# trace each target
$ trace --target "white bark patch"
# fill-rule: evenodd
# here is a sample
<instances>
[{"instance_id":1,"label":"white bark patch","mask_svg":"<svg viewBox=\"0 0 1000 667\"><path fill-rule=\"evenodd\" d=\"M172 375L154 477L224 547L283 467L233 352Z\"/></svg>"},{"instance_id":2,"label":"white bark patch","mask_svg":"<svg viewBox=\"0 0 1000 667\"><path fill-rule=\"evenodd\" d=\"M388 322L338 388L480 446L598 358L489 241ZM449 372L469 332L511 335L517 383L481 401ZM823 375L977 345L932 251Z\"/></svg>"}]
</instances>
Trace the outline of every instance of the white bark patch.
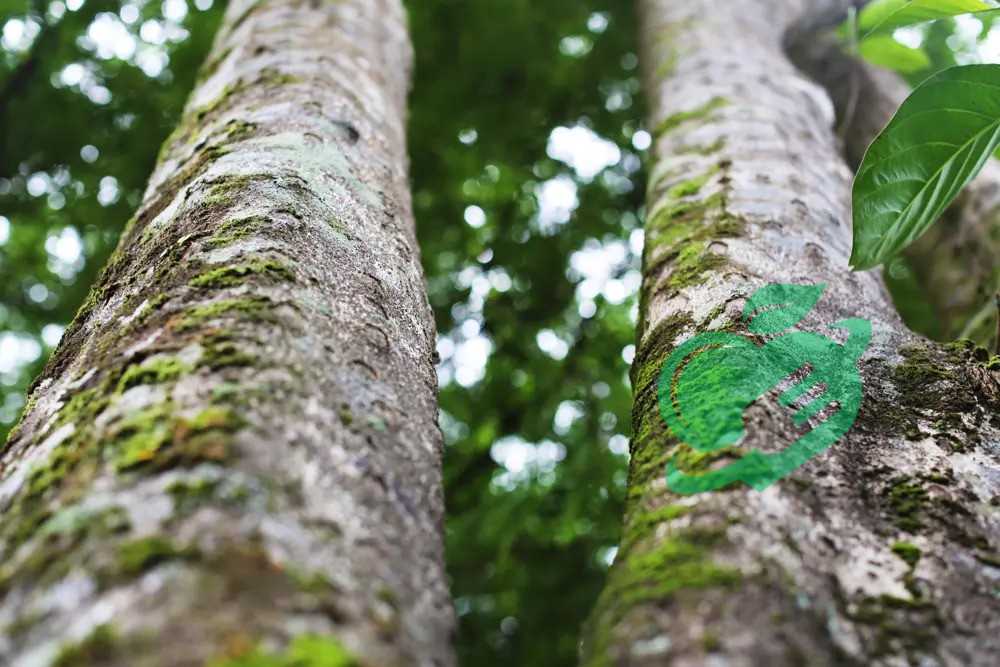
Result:
<instances>
[{"instance_id":1,"label":"white bark patch","mask_svg":"<svg viewBox=\"0 0 1000 667\"><path fill-rule=\"evenodd\" d=\"M110 404L95 420L95 425L100 429L104 429L114 422L151 406L163 403L166 399L166 394L163 387L152 385L139 385L131 388L112 400Z\"/></svg>"},{"instance_id":2,"label":"white bark patch","mask_svg":"<svg viewBox=\"0 0 1000 667\"><path fill-rule=\"evenodd\" d=\"M292 255L287 245L273 240L250 237L244 240L240 240L207 253L203 256L207 265L227 264L239 259L244 259L268 251L278 251L286 255Z\"/></svg>"},{"instance_id":3,"label":"white bark patch","mask_svg":"<svg viewBox=\"0 0 1000 667\"><path fill-rule=\"evenodd\" d=\"M22 458L17 466L13 466L9 475L0 482L0 508L7 508L10 501L20 488L34 467L49 457L56 447L70 437L77 429L74 423L67 423L48 436L37 446L30 449L26 455Z\"/></svg>"},{"instance_id":4,"label":"white bark patch","mask_svg":"<svg viewBox=\"0 0 1000 667\"><path fill-rule=\"evenodd\" d=\"M167 207L166 207L148 224L144 230L143 235L148 238L156 233L158 229L174 220L186 200L186 188L182 188L177 191ZM168 252L165 250L164 255Z\"/></svg>"},{"instance_id":5,"label":"white bark patch","mask_svg":"<svg viewBox=\"0 0 1000 667\"><path fill-rule=\"evenodd\" d=\"M97 369L92 367L75 380L66 384L66 391L73 391L83 386L97 373Z\"/></svg>"},{"instance_id":6,"label":"white bark patch","mask_svg":"<svg viewBox=\"0 0 1000 667\"><path fill-rule=\"evenodd\" d=\"M377 207L382 203L369 186L356 177L342 150L330 143L314 144L307 143L301 134L288 132L254 140L248 143L269 157L273 155L294 164L299 175L305 177L313 188L326 196L321 197L325 202L330 199L345 198L351 199L353 194L361 196L370 206Z\"/></svg>"},{"instance_id":7,"label":"white bark patch","mask_svg":"<svg viewBox=\"0 0 1000 667\"><path fill-rule=\"evenodd\" d=\"M126 358L131 358L143 351L150 348L164 333L162 329L156 329L133 345L126 349L125 354Z\"/></svg>"},{"instance_id":8,"label":"white bark patch","mask_svg":"<svg viewBox=\"0 0 1000 667\"><path fill-rule=\"evenodd\" d=\"M672 645L671 639L666 635L661 635L650 639L640 640L633 643L631 650L632 657L642 659L665 655L669 652Z\"/></svg>"},{"instance_id":9,"label":"white bark patch","mask_svg":"<svg viewBox=\"0 0 1000 667\"><path fill-rule=\"evenodd\" d=\"M851 543L846 553L838 559L835 574L842 590L849 594L875 597L886 595L896 598L909 600L913 597L904 584L902 578L909 568L900 558L887 549L880 549L857 543Z\"/></svg>"}]
</instances>

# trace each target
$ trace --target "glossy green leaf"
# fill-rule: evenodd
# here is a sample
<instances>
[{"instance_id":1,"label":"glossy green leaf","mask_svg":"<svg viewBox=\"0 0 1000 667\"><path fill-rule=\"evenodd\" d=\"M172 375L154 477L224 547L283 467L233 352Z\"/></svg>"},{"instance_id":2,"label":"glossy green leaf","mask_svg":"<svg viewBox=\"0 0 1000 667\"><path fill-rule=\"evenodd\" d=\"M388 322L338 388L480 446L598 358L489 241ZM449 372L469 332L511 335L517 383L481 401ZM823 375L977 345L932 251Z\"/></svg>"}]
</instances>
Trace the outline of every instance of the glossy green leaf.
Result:
<instances>
[{"instance_id":1,"label":"glossy green leaf","mask_svg":"<svg viewBox=\"0 0 1000 667\"><path fill-rule=\"evenodd\" d=\"M876 65L904 73L913 73L929 68L931 63L929 57L922 49L909 47L901 43L889 35L878 34L864 39L858 46L859 54L868 61Z\"/></svg>"},{"instance_id":2,"label":"glossy green leaf","mask_svg":"<svg viewBox=\"0 0 1000 667\"><path fill-rule=\"evenodd\" d=\"M982 0L875 0L862 9L858 16L858 29L864 36L876 32L889 32L897 28L955 16L963 14L987 11L998 8L995 3Z\"/></svg>"},{"instance_id":3,"label":"glossy green leaf","mask_svg":"<svg viewBox=\"0 0 1000 667\"><path fill-rule=\"evenodd\" d=\"M816 304L825 289L825 284L812 285L770 284L758 290L748 299L743 311L743 319L747 322L749 331L756 334L768 334L779 333L796 324L804 318Z\"/></svg>"},{"instance_id":4,"label":"glossy green leaf","mask_svg":"<svg viewBox=\"0 0 1000 667\"><path fill-rule=\"evenodd\" d=\"M869 148L855 179L853 193L854 243L851 259L852 267L859 270L873 267L890 258L914 241L936 220L962 189L980 170L1000 144L1000 65L969 65L946 70L930 78L912 93L886 128Z\"/></svg>"}]
</instances>

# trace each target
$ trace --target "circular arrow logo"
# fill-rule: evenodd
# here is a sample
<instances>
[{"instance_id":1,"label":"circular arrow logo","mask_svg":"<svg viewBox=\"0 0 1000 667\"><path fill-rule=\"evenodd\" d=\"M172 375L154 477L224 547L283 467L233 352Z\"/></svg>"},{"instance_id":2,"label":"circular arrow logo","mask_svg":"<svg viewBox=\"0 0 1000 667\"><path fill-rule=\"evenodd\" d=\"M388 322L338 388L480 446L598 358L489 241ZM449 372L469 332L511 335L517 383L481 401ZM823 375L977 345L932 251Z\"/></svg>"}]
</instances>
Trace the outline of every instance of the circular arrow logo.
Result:
<instances>
[{"instance_id":1,"label":"circular arrow logo","mask_svg":"<svg viewBox=\"0 0 1000 667\"><path fill-rule=\"evenodd\" d=\"M764 345L732 332L709 332L697 335L676 348L662 367L658 388L659 411L673 433L697 453L710 453L729 448L740 458L724 467L692 475L680 469L673 458L666 464L667 487L680 494L692 494L716 489L740 481L758 490L766 488L839 440L854 424L862 399L862 380L856 363L871 341L871 323L854 317L831 325L847 331L847 340L841 344L831 338L793 328L813 309L826 286L771 284L756 291L748 300L742 317L750 333L768 337ZM805 425L810 418L827 412L826 419L779 452L767 453L754 449L739 453L738 446L744 435L743 413L750 405L792 376L800 378L779 395L779 404L794 410L793 421L797 427Z\"/></svg>"}]
</instances>

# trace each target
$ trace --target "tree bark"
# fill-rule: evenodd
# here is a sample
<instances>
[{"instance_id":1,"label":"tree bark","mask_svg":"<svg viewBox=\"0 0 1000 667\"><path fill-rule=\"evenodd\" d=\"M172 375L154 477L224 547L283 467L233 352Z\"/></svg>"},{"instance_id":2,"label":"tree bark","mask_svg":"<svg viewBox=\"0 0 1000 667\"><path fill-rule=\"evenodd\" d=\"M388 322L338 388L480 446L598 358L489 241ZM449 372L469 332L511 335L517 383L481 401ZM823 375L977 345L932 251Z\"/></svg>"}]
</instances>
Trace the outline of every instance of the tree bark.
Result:
<instances>
[{"instance_id":1,"label":"tree bark","mask_svg":"<svg viewBox=\"0 0 1000 667\"><path fill-rule=\"evenodd\" d=\"M656 138L649 192L637 352L632 370L635 399L627 505L622 542L606 586L584 633L584 665L995 665L1000 659L1000 421L997 417L1000 382L985 350L965 344L934 344L909 332L899 320L878 273L849 271L851 173L841 155L831 97L794 67L785 50L789 35L820 12L844 8L845 1L762 0L734 3L639 0L644 76ZM858 418L849 434L782 480L760 492L738 483L716 492L681 497L667 488L663 470L667 461L691 451L669 431L656 405L659 373L671 351L700 331L745 332L740 313L748 296L766 283L826 284L824 296L799 327L837 337L831 324L850 317L870 320L874 339L859 363L865 393ZM743 446L774 452L798 437L789 412L768 395L746 410ZM721 462L709 457L694 463L704 469Z\"/></svg>"},{"instance_id":2,"label":"tree bark","mask_svg":"<svg viewBox=\"0 0 1000 667\"><path fill-rule=\"evenodd\" d=\"M0 663L15 665L244 665L248 655L305 665L448 666L453 619L442 564L441 436L436 424L435 331L423 284L408 191L404 120L412 53L399 0L347 0L329 3L244 0L232 3L179 127L165 145L142 202L109 265L31 392L28 410L0 457Z\"/></svg>"}]
</instances>

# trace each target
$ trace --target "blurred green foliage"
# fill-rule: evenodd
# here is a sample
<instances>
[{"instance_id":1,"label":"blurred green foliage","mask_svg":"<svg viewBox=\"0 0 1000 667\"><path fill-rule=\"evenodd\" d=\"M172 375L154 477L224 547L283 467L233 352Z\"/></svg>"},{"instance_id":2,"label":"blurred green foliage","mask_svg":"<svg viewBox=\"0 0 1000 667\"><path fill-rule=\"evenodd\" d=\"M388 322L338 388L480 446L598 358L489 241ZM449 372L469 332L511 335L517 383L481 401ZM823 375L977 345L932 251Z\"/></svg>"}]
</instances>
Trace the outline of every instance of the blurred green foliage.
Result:
<instances>
[{"instance_id":1,"label":"blurred green foliage","mask_svg":"<svg viewBox=\"0 0 1000 667\"><path fill-rule=\"evenodd\" d=\"M992 11L923 23L895 32L896 38L926 54L929 62L922 68L898 72L914 87L935 73L954 66L979 62L1000 62L1000 11ZM887 261L883 274L898 310L909 327L930 338L940 340L945 338L944 325L939 315L928 301L916 277L914 268L904 254Z\"/></svg>"},{"instance_id":2,"label":"blurred green foliage","mask_svg":"<svg viewBox=\"0 0 1000 667\"><path fill-rule=\"evenodd\" d=\"M617 540L624 493L630 393L626 374L633 347L644 172L643 151L650 138L642 129L632 0L475 0L413 0L408 2L417 57L409 136L415 211L430 295L440 333L441 423L446 438L447 554L460 625L457 647L464 666L556 667L575 664L578 630L601 586ZM162 139L172 130L221 16L220 0L55 0L0 0L0 438L18 417L26 387L80 304L139 199ZM966 48L947 43L962 32L952 23L927 27L924 46L937 68Z\"/></svg>"},{"instance_id":3,"label":"blurred green foliage","mask_svg":"<svg viewBox=\"0 0 1000 667\"><path fill-rule=\"evenodd\" d=\"M641 158L632 144L641 116L631 0L548 1L486 0L463 3L417 0L409 3L418 64L411 102L410 147L418 232L441 340L442 424L446 437L447 555L460 624L458 648L464 665L575 665L579 626L595 600L617 538L623 500L630 400L624 351L634 339L634 293L638 283L637 232L643 195ZM579 203L570 216L552 215L547 206L574 191ZM479 382L469 373L482 349L491 349ZM557 158L565 144L579 153L571 162L582 174ZM613 164L589 180L602 155Z\"/></svg>"},{"instance_id":4,"label":"blurred green foliage","mask_svg":"<svg viewBox=\"0 0 1000 667\"><path fill-rule=\"evenodd\" d=\"M83 300L139 200L161 142L173 128L221 17L220 2L204 12L184 3L122 3L117 0L70 0L63 2L0 0L0 363L0 437L4 437L19 414L27 384L39 372L48 353ZM117 37L118 53L107 51L108 36ZM165 18L164 8L175 18Z\"/></svg>"}]
</instances>

